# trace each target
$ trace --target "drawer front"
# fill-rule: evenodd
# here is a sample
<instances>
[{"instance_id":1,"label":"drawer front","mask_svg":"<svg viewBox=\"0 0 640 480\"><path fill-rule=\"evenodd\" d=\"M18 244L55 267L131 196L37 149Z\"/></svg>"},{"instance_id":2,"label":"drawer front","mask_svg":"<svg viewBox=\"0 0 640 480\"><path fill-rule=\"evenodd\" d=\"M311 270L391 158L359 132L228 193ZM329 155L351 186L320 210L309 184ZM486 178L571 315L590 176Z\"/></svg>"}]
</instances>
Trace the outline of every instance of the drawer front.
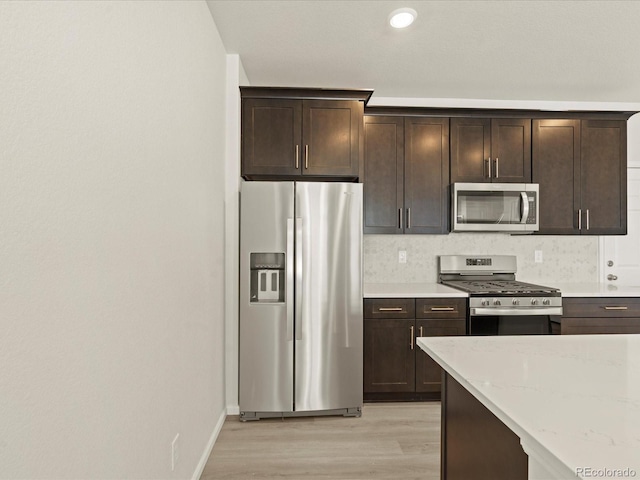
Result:
<instances>
[{"instance_id":1,"label":"drawer front","mask_svg":"<svg viewBox=\"0 0 640 480\"><path fill-rule=\"evenodd\" d=\"M428 319L430 320L421 320L417 322L416 332L416 336L428 337L431 336L445 336L466 335L466 319L450 319L434 320Z\"/></svg>"},{"instance_id":2,"label":"drawer front","mask_svg":"<svg viewBox=\"0 0 640 480\"><path fill-rule=\"evenodd\" d=\"M640 298L625 298L609 297L607 298L567 298L563 299L563 317L611 318L630 317L640 317Z\"/></svg>"},{"instance_id":3,"label":"drawer front","mask_svg":"<svg viewBox=\"0 0 640 480\"><path fill-rule=\"evenodd\" d=\"M561 327L561 334L565 335L568 334L636 334L640 333L640 318L599 318L593 317L591 318L566 318L562 320Z\"/></svg>"},{"instance_id":4,"label":"drawer front","mask_svg":"<svg viewBox=\"0 0 640 480\"><path fill-rule=\"evenodd\" d=\"M431 318L436 319L459 318L466 318L467 308L467 302L466 298L421 298L416 300L416 318Z\"/></svg>"},{"instance_id":5,"label":"drawer front","mask_svg":"<svg viewBox=\"0 0 640 480\"><path fill-rule=\"evenodd\" d=\"M371 318L373 319L382 318L415 319L415 299L389 298L391 299L364 299L364 318Z\"/></svg>"}]
</instances>

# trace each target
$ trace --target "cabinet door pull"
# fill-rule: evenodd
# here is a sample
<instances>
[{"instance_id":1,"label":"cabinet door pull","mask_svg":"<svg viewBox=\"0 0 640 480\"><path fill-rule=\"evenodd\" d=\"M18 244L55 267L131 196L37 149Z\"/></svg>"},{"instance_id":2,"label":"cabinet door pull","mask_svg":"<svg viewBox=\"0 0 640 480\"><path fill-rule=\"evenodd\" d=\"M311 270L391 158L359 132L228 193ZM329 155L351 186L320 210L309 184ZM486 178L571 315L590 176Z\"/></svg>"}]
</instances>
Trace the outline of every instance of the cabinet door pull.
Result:
<instances>
[{"instance_id":1,"label":"cabinet door pull","mask_svg":"<svg viewBox=\"0 0 640 480\"><path fill-rule=\"evenodd\" d=\"M407 211L407 228L410 229L411 227L411 208L408 208Z\"/></svg>"},{"instance_id":2,"label":"cabinet door pull","mask_svg":"<svg viewBox=\"0 0 640 480\"><path fill-rule=\"evenodd\" d=\"M381 312L383 311L388 312L402 312L404 308L400 307L381 307L377 310Z\"/></svg>"},{"instance_id":3,"label":"cabinet door pull","mask_svg":"<svg viewBox=\"0 0 640 480\"><path fill-rule=\"evenodd\" d=\"M411 326L410 329L410 347L412 351L414 348L414 326Z\"/></svg>"},{"instance_id":4,"label":"cabinet door pull","mask_svg":"<svg viewBox=\"0 0 640 480\"><path fill-rule=\"evenodd\" d=\"M419 329L419 336L422 337L424 336L423 331L423 326L420 326Z\"/></svg>"},{"instance_id":5,"label":"cabinet door pull","mask_svg":"<svg viewBox=\"0 0 640 480\"><path fill-rule=\"evenodd\" d=\"M295 168L298 169L299 169L299 145L296 145L295 148Z\"/></svg>"},{"instance_id":6,"label":"cabinet door pull","mask_svg":"<svg viewBox=\"0 0 640 480\"><path fill-rule=\"evenodd\" d=\"M578 212L579 218L579 222L578 229L581 230L582 228L582 220L581 222L582 215L582 211L583 210L579 209L579 214Z\"/></svg>"},{"instance_id":7,"label":"cabinet door pull","mask_svg":"<svg viewBox=\"0 0 640 480\"><path fill-rule=\"evenodd\" d=\"M431 307L431 311L455 311L455 307Z\"/></svg>"},{"instance_id":8,"label":"cabinet door pull","mask_svg":"<svg viewBox=\"0 0 640 480\"><path fill-rule=\"evenodd\" d=\"M604 306L604 309L607 310L626 310L629 308L626 306Z\"/></svg>"},{"instance_id":9,"label":"cabinet door pull","mask_svg":"<svg viewBox=\"0 0 640 480\"><path fill-rule=\"evenodd\" d=\"M586 212L586 228L588 231L590 227L589 216L589 209L587 209Z\"/></svg>"},{"instance_id":10,"label":"cabinet door pull","mask_svg":"<svg viewBox=\"0 0 640 480\"><path fill-rule=\"evenodd\" d=\"M500 158L496 157L495 164L495 178L498 179L499 177L499 159Z\"/></svg>"},{"instance_id":11,"label":"cabinet door pull","mask_svg":"<svg viewBox=\"0 0 640 480\"><path fill-rule=\"evenodd\" d=\"M401 208L399 208L399 229L402 229L403 227L403 209Z\"/></svg>"},{"instance_id":12,"label":"cabinet door pull","mask_svg":"<svg viewBox=\"0 0 640 480\"><path fill-rule=\"evenodd\" d=\"M309 151L309 144L305 145L305 169L308 169Z\"/></svg>"},{"instance_id":13,"label":"cabinet door pull","mask_svg":"<svg viewBox=\"0 0 640 480\"><path fill-rule=\"evenodd\" d=\"M491 159L489 156L489 158L485 160L485 163L488 167L488 178L490 178L492 177L491 168Z\"/></svg>"}]
</instances>

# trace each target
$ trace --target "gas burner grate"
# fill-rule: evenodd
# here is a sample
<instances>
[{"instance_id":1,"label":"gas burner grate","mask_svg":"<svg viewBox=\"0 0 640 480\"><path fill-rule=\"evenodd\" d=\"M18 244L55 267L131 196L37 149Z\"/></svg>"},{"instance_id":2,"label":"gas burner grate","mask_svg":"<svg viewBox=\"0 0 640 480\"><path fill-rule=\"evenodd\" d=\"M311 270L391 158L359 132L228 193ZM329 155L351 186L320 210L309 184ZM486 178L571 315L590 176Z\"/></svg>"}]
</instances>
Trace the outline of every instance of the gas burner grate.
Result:
<instances>
[{"instance_id":1,"label":"gas burner grate","mask_svg":"<svg viewBox=\"0 0 640 480\"><path fill-rule=\"evenodd\" d=\"M552 294L558 292L558 289L518 281L482 280L457 280L442 283L474 294L490 294L513 295Z\"/></svg>"}]
</instances>

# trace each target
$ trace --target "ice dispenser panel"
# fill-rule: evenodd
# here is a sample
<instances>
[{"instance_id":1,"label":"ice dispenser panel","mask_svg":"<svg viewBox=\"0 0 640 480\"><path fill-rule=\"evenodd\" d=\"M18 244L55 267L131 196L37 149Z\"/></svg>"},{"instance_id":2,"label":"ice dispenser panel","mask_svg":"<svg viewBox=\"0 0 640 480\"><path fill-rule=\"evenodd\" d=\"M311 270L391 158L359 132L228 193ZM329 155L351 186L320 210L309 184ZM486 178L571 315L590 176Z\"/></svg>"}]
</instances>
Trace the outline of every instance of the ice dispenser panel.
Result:
<instances>
[{"instance_id":1,"label":"ice dispenser panel","mask_svg":"<svg viewBox=\"0 0 640 480\"><path fill-rule=\"evenodd\" d=\"M250 287L250 303L283 303L285 300L285 253L250 253L251 282Z\"/></svg>"}]
</instances>

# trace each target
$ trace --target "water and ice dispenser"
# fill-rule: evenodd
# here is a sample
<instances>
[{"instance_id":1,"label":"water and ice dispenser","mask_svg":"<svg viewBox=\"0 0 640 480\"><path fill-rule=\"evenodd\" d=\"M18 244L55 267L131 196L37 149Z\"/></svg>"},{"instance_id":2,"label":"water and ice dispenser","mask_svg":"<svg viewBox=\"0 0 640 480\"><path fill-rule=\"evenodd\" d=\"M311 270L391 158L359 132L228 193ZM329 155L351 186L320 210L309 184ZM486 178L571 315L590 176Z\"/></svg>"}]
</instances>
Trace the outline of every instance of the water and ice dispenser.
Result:
<instances>
[{"instance_id":1,"label":"water and ice dispenser","mask_svg":"<svg viewBox=\"0 0 640 480\"><path fill-rule=\"evenodd\" d=\"M250 287L250 303L283 303L285 300L285 253L250 253L250 268L251 272Z\"/></svg>"}]
</instances>

